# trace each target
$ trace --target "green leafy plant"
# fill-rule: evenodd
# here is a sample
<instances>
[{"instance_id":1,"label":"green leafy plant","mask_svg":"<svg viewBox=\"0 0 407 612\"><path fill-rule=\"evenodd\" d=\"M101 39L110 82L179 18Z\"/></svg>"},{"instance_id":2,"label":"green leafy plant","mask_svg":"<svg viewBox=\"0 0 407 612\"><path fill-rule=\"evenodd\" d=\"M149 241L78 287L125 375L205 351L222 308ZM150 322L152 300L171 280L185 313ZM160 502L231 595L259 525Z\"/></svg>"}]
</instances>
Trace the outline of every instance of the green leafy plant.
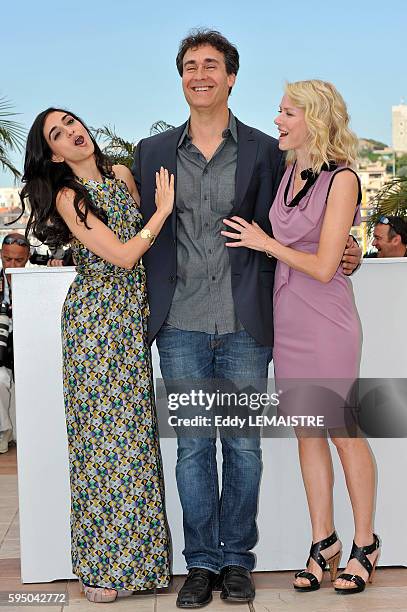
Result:
<instances>
[{"instance_id":1,"label":"green leafy plant","mask_svg":"<svg viewBox=\"0 0 407 612\"><path fill-rule=\"evenodd\" d=\"M130 168L132 166L137 145L137 142L128 141L117 135L115 128L106 125L98 129L90 128L96 140L100 141L103 149L103 153L110 159L113 164L122 164ZM166 121L159 120L152 125L150 129L150 136L172 129L175 127L165 122Z\"/></svg>"},{"instance_id":2,"label":"green leafy plant","mask_svg":"<svg viewBox=\"0 0 407 612\"><path fill-rule=\"evenodd\" d=\"M378 223L381 216L399 216L407 219L407 176L399 176L388 181L376 195L372 199L370 213L366 221L369 234L372 234L374 227Z\"/></svg>"},{"instance_id":3,"label":"green leafy plant","mask_svg":"<svg viewBox=\"0 0 407 612\"><path fill-rule=\"evenodd\" d=\"M174 128L174 126L165 122L166 121L160 120L152 124L150 131L150 136L164 132Z\"/></svg>"},{"instance_id":4,"label":"green leafy plant","mask_svg":"<svg viewBox=\"0 0 407 612\"><path fill-rule=\"evenodd\" d=\"M16 180L21 177L21 173L13 164L9 156L10 152L17 151L21 151L24 144L26 131L23 126L12 118L18 115L18 113L12 112L14 107L9 100L4 97L0 97L0 167L11 172Z\"/></svg>"},{"instance_id":5,"label":"green leafy plant","mask_svg":"<svg viewBox=\"0 0 407 612\"><path fill-rule=\"evenodd\" d=\"M133 162L137 143L128 141L122 138L117 135L114 127L104 126L97 129L92 128L92 132L97 141L101 141L104 154L110 159L113 164L122 164L130 168Z\"/></svg>"}]
</instances>

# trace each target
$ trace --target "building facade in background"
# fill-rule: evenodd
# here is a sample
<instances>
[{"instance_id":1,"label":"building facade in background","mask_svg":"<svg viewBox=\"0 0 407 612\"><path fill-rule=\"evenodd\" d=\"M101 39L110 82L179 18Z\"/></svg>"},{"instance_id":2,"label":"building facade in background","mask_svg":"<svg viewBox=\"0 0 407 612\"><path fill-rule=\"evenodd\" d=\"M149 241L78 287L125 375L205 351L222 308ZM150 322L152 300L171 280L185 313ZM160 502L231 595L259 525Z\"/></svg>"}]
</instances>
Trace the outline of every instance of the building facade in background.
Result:
<instances>
[{"instance_id":1,"label":"building facade in background","mask_svg":"<svg viewBox=\"0 0 407 612\"><path fill-rule=\"evenodd\" d=\"M357 163L356 171L361 180L362 198L361 207L362 217L362 221L365 221L369 213L369 208L371 207L373 199L386 183L392 178L392 174L388 172L388 165L385 160L383 161L370 162L368 158L360 158ZM361 226L352 229L352 233L358 241L361 247L363 252L370 250L372 238L368 236L366 223L362 223Z\"/></svg>"},{"instance_id":2,"label":"building facade in background","mask_svg":"<svg viewBox=\"0 0 407 612\"><path fill-rule=\"evenodd\" d=\"M392 106L392 130L393 148L396 153L407 153L407 104L399 104L401 105Z\"/></svg>"},{"instance_id":3,"label":"building facade in background","mask_svg":"<svg viewBox=\"0 0 407 612\"><path fill-rule=\"evenodd\" d=\"M5 188L0 188L0 228L4 228L5 224L13 222L13 220L17 218L21 212L21 206L19 193L21 188L9 187ZM28 214L27 214L19 220L17 224L13 225L13 228L25 228L28 218ZM9 227L8 231L12 231Z\"/></svg>"}]
</instances>

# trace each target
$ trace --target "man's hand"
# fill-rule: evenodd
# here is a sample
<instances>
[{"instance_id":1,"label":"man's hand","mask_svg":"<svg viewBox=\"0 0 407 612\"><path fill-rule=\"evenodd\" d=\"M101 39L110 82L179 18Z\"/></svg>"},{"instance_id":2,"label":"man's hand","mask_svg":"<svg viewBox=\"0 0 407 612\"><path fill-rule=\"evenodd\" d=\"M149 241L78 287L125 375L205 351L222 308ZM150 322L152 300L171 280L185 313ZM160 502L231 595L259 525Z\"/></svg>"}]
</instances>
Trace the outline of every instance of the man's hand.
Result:
<instances>
[{"instance_id":1,"label":"man's hand","mask_svg":"<svg viewBox=\"0 0 407 612\"><path fill-rule=\"evenodd\" d=\"M47 264L47 266L54 267L64 266L63 265L63 260L61 259L50 259Z\"/></svg>"},{"instance_id":2,"label":"man's hand","mask_svg":"<svg viewBox=\"0 0 407 612\"><path fill-rule=\"evenodd\" d=\"M345 275L351 275L359 265L361 261L362 254L362 250L353 238L349 235L346 245L344 253L342 259L342 268Z\"/></svg>"}]
</instances>

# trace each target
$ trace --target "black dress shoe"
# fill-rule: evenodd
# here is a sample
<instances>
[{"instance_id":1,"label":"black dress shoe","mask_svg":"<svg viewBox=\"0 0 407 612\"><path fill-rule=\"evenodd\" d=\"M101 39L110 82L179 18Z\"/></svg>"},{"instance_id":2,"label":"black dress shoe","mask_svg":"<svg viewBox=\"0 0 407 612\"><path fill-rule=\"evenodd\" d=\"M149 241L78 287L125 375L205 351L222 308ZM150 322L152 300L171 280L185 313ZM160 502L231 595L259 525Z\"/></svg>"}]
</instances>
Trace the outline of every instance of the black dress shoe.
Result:
<instances>
[{"instance_id":1,"label":"black dress shoe","mask_svg":"<svg viewBox=\"0 0 407 612\"><path fill-rule=\"evenodd\" d=\"M211 602L212 598L212 593L213 587L218 577L218 575L211 571L203 568L192 568L189 572L185 582L178 594L176 605L180 608L199 608L204 606Z\"/></svg>"},{"instance_id":2,"label":"black dress shoe","mask_svg":"<svg viewBox=\"0 0 407 612\"><path fill-rule=\"evenodd\" d=\"M221 594L220 596L222 600L233 602L250 602L254 600L255 596L255 589L250 572L243 567L231 565L222 569L221 574L223 577L223 582Z\"/></svg>"}]
</instances>

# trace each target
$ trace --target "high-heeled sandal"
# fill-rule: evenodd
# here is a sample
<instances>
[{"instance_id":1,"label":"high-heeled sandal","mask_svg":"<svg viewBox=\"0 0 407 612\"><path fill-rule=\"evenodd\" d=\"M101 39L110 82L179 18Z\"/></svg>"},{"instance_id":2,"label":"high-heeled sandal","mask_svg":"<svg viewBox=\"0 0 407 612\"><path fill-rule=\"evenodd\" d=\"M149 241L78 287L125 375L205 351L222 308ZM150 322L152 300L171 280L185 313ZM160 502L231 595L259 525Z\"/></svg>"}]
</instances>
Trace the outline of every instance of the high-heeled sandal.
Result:
<instances>
[{"instance_id":1,"label":"high-heeled sandal","mask_svg":"<svg viewBox=\"0 0 407 612\"><path fill-rule=\"evenodd\" d=\"M85 584L80 580L79 582L81 590L85 595L88 601L94 603L110 603L116 600L118 596L118 591L115 590L113 594L108 592L114 590L103 587L95 587Z\"/></svg>"},{"instance_id":2,"label":"high-heeled sandal","mask_svg":"<svg viewBox=\"0 0 407 612\"><path fill-rule=\"evenodd\" d=\"M373 543L367 546L357 547L354 541L348 563L351 559L355 558L369 574L368 578L368 582L372 583L377 563L380 553L377 555L373 565L367 557L368 554L372 554L376 550L380 550L380 542L377 535L373 533ZM346 573L342 573L337 578L352 582L357 586L353 587L335 587L335 591L341 594L345 594L358 593L364 591L366 584L365 580L360 575Z\"/></svg>"},{"instance_id":3,"label":"high-heeled sandal","mask_svg":"<svg viewBox=\"0 0 407 612\"><path fill-rule=\"evenodd\" d=\"M336 579L337 570L342 554L342 548L329 559L325 559L321 553L323 551L339 540L335 530L329 537L316 543L311 545L309 556L306 564L307 568L311 558L316 562L323 571L325 570L328 564L331 579L332 583ZM295 573L295 578L305 578L309 580L310 584L306 586L293 585L296 590L302 592L307 592L314 591L319 589L322 581L318 581L317 577L306 569L305 569Z\"/></svg>"}]
</instances>

